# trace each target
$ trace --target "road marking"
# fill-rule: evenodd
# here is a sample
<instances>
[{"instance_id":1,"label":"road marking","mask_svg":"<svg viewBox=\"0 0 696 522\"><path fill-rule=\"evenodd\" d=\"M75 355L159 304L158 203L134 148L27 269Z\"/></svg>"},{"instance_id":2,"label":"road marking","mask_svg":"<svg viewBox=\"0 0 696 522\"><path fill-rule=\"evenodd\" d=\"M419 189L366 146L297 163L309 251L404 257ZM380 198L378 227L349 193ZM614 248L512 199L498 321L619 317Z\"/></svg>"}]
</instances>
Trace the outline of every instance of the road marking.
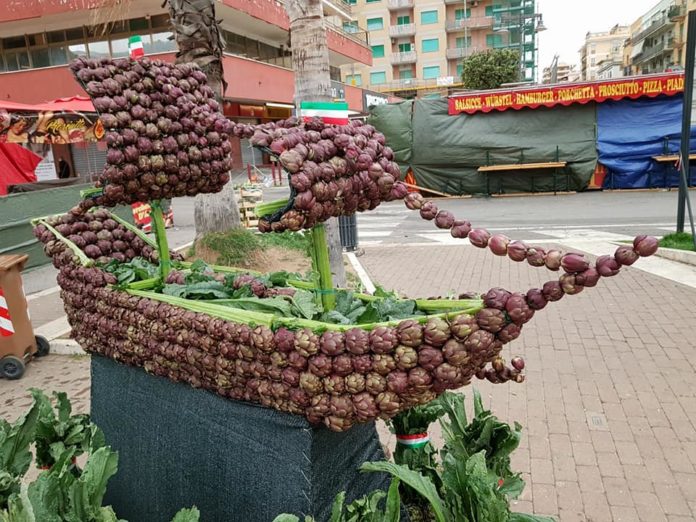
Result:
<instances>
[{"instance_id":1,"label":"road marking","mask_svg":"<svg viewBox=\"0 0 696 522\"><path fill-rule=\"evenodd\" d=\"M376 288L372 282L368 274L357 258L353 252L346 254L350 262L357 274L364 288L368 293L372 294L375 292Z\"/></svg>"},{"instance_id":2,"label":"road marking","mask_svg":"<svg viewBox=\"0 0 696 522\"><path fill-rule=\"evenodd\" d=\"M29 294L26 298L27 301L31 301L39 298L47 296L60 291L60 286L54 286L35 293Z\"/></svg>"},{"instance_id":3,"label":"road marking","mask_svg":"<svg viewBox=\"0 0 696 522\"><path fill-rule=\"evenodd\" d=\"M566 230L556 229L542 229L534 231L536 233L553 237L563 240L573 240L575 239L593 241L621 241L632 240L633 236L630 236L603 231L599 231L592 229L570 229Z\"/></svg>"},{"instance_id":4,"label":"road marking","mask_svg":"<svg viewBox=\"0 0 696 522\"><path fill-rule=\"evenodd\" d=\"M44 337L48 340L51 341L67 334L72 330L65 315L55 320L51 321L36 328L35 333Z\"/></svg>"},{"instance_id":5,"label":"road marking","mask_svg":"<svg viewBox=\"0 0 696 522\"><path fill-rule=\"evenodd\" d=\"M361 232L359 229L358 233L358 237L385 237L390 236L392 232L391 230L377 231L365 231Z\"/></svg>"}]
</instances>

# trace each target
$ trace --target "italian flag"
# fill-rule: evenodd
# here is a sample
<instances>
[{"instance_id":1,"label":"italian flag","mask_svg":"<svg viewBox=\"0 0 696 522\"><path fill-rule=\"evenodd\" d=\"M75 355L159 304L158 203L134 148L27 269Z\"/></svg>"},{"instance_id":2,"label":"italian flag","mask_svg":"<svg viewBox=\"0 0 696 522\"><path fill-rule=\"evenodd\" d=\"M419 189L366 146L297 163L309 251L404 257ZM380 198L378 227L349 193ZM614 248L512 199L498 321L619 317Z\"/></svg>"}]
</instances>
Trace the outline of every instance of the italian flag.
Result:
<instances>
[{"instance_id":1,"label":"italian flag","mask_svg":"<svg viewBox=\"0 0 696 522\"><path fill-rule=\"evenodd\" d=\"M396 435L397 443L415 449L420 448L426 445L429 441L429 435L426 433L420 433L422 434L404 435Z\"/></svg>"},{"instance_id":2,"label":"italian flag","mask_svg":"<svg viewBox=\"0 0 696 522\"><path fill-rule=\"evenodd\" d=\"M349 123L348 114L348 104L344 102L301 102L300 113L303 121L307 121L318 116L325 124L345 125Z\"/></svg>"},{"instance_id":3,"label":"italian flag","mask_svg":"<svg viewBox=\"0 0 696 522\"><path fill-rule=\"evenodd\" d=\"M129 37L129 51L131 59L136 59L144 56L144 49L141 37L137 35Z\"/></svg>"}]
</instances>

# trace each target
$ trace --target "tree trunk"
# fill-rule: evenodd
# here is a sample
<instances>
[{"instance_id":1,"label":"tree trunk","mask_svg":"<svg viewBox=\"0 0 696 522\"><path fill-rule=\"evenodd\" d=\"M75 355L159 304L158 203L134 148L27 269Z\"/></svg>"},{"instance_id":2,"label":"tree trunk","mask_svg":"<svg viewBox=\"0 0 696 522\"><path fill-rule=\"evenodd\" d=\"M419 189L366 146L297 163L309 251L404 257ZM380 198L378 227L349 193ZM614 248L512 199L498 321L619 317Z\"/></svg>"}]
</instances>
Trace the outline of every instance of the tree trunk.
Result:
<instances>
[{"instance_id":1,"label":"tree trunk","mask_svg":"<svg viewBox=\"0 0 696 522\"><path fill-rule=\"evenodd\" d=\"M218 22L215 16L215 0L168 0L170 16L174 29L175 38L179 49L176 56L176 62L196 62L207 76L209 85L216 94L216 98L221 105L227 85L223 75L222 58L223 43ZM217 194L201 194L196 196L194 208L195 237L196 241L209 232L225 232L240 225L240 215L231 180Z\"/></svg>"},{"instance_id":2,"label":"tree trunk","mask_svg":"<svg viewBox=\"0 0 696 522\"><path fill-rule=\"evenodd\" d=\"M298 111L302 101L331 101L331 83L329 71L329 52L323 18L322 0L285 0L286 9L290 22L292 61L295 77L295 104ZM334 285L341 287L347 285L337 218L331 218L326 223L326 231L330 262Z\"/></svg>"}]
</instances>

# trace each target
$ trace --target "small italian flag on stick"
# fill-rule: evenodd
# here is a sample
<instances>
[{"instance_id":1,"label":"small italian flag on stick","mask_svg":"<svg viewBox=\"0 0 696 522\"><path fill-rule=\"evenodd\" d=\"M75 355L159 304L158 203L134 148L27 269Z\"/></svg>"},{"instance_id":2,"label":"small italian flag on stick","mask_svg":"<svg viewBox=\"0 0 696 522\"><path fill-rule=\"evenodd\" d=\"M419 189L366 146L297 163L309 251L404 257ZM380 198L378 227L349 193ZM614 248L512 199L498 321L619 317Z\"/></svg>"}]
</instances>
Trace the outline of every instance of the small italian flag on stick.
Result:
<instances>
[{"instance_id":1,"label":"small italian flag on stick","mask_svg":"<svg viewBox=\"0 0 696 522\"><path fill-rule=\"evenodd\" d=\"M426 445L429 441L429 437L428 433L420 433L422 434L402 435L396 435L397 443L408 447L414 449L420 448Z\"/></svg>"},{"instance_id":2,"label":"small italian flag on stick","mask_svg":"<svg viewBox=\"0 0 696 522\"><path fill-rule=\"evenodd\" d=\"M131 59L136 59L140 58L144 56L144 49L141 37L137 35L129 37L129 55Z\"/></svg>"},{"instance_id":3,"label":"small italian flag on stick","mask_svg":"<svg viewBox=\"0 0 696 522\"><path fill-rule=\"evenodd\" d=\"M303 121L308 121L316 117L320 118L325 124L345 125L349 123L348 114L348 104L344 102L301 102L300 113Z\"/></svg>"}]
</instances>

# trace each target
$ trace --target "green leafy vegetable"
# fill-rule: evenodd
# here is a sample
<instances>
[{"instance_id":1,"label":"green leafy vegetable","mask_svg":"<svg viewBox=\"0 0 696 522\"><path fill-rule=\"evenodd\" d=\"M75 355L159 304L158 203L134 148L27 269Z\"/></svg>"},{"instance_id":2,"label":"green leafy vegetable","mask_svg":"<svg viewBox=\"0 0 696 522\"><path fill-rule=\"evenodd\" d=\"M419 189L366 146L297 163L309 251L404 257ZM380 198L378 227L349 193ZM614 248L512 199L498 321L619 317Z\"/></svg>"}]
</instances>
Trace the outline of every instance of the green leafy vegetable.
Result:
<instances>
[{"instance_id":1,"label":"green leafy vegetable","mask_svg":"<svg viewBox=\"0 0 696 522\"><path fill-rule=\"evenodd\" d=\"M178 284L167 284L162 287L162 294L189 299L202 299L206 300L215 299L225 299L230 297L232 293L230 289L223 284L214 280L209 281L203 281L191 284L184 285Z\"/></svg>"},{"instance_id":2,"label":"green leafy vegetable","mask_svg":"<svg viewBox=\"0 0 696 522\"><path fill-rule=\"evenodd\" d=\"M159 273L158 267L143 258L137 257L130 261L123 263L113 259L102 267L105 271L113 274L117 279L116 287L122 288L135 281L141 281L153 278L158 277Z\"/></svg>"}]
</instances>

